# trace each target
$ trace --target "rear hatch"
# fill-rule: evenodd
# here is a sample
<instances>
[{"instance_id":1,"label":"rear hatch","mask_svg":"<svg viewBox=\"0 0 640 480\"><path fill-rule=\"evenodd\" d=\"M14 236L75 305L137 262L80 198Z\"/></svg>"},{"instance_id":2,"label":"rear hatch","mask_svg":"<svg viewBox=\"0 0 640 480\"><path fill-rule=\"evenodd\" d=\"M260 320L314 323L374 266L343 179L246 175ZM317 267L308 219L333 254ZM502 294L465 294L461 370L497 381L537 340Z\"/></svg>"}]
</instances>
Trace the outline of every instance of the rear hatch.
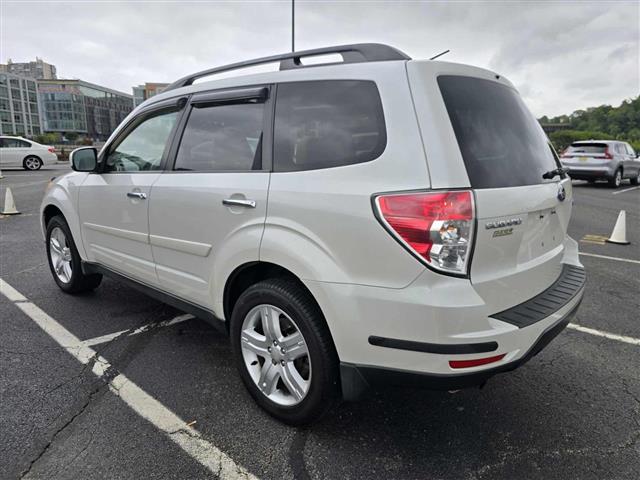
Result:
<instances>
[{"instance_id":1,"label":"rear hatch","mask_svg":"<svg viewBox=\"0 0 640 480\"><path fill-rule=\"evenodd\" d=\"M571 211L572 195L570 179L558 176L545 180L542 174L560 167L558 159L541 127L525 105L517 91L511 85L488 78L457 75L438 75L437 82L475 199L476 225L475 245L469 272L470 279L491 310L497 312L521 303L550 287L561 273L564 242Z\"/></svg>"},{"instance_id":2,"label":"rear hatch","mask_svg":"<svg viewBox=\"0 0 640 480\"><path fill-rule=\"evenodd\" d=\"M606 143L584 142L575 142L568 147L562 155L562 163L571 166L598 167L603 166L607 166L609 161L612 159L612 155Z\"/></svg>"}]
</instances>

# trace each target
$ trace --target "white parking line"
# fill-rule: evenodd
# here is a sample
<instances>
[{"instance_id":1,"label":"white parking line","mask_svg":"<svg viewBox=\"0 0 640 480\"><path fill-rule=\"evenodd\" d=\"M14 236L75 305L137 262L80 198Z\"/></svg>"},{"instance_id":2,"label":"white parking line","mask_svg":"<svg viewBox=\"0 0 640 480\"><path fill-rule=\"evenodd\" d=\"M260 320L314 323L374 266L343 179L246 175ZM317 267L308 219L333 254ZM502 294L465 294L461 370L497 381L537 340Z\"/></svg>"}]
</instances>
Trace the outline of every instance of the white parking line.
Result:
<instances>
[{"instance_id":1,"label":"white parking line","mask_svg":"<svg viewBox=\"0 0 640 480\"><path fill-rule=\"evenodd\" d=\"M636 186L622 190L619 190L611 193L614 195L615 195L623 193L634 190L640 188L640 186Z\"/></svg>"},{"instance_id":2,"label":"white parking line","mask_svg":"<svg viewBox=\"0 0 640 480\"><path fill-rule=\"evenodd\" d=\"M156 323L151 323L138 328L132 331L127 330L123 330L109 334L85 340L81 342L81 346L91 346L108 342L128 332L127 336L131 336L154 329L174 325L194 318L194 316L189 314L183 314L172 319L163 321Z\"/></svg>"},{"instance_id":3,"label":"white parking line","mask_svg":"<svg viewBox=\"0 0 640 480\"><path fill-rule=\"evenodd\" d=\"M604 259L623 262L638 264L640 264L639 260L628 259L624 258L616 257L602 255L583 252L579 252L579 255L591 257Z\"/></svg>"},{"instance_id":4,"label":"white parking line","mask_svg":"<svg viewBox=\"0 0 640 480\"><path fill-rule=\"evenodd\" d=\"M614 340L633 345L637 345L640 346L640 339L622 335L619 335L603 331L582 326L577 324L569 323L567 327L581 332Z\"/></svg>"},{"instance_id":5,"label":"white parking line","mask_svg":"<svg viewBox=\"0 0 640 480\"><path fill-rule=\"evenodd\" d=\"M258 479L214 445L201 436L197 430L187 426L185 421L129 379L123 374L119 374L108 382L110 390L117 395L132 409L139 415L151 423L165 434L184 451L219 478L233 480L239 479L254 480ZM112 367L110 363L60 324L7 283L0 277L0 292L29 317L56 342L81 363L85 365L93 363L92 372L100 378Z\"/></svg>"}]
</instances>

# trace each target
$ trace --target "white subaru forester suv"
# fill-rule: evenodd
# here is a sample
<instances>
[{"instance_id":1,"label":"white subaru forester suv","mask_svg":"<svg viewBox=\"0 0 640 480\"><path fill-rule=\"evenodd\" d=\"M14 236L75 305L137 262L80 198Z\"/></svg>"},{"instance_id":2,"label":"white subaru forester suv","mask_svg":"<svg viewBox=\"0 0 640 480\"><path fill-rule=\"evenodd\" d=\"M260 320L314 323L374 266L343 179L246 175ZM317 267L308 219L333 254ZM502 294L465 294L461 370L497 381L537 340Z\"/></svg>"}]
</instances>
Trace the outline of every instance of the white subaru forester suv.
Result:
<instances>
[{"instance_id":1,"label":"white subaru forester suv","mask_svg":"<svg viewBox=\"0 0 640 480\"><path fill-rule=\"evenodd\" d=\"M377 44L358 44L285 54L207 70L179 80L132 112L99 152L89 146L72 152L72 172L54 180L40 207L49 263L55 281L64 292L75 293L97 288L103 275L113 276L228 331L240 374L251 396L270 414L292 425L314 421L340 398L354 400L372 386L402 383L446 390L481 385L492 375L515 368L531 358L565 327L583 297L585 277L576 242L566 235L572 207L572 185L545 135L508 79L484 69L438 61L416 61L394 48ZM205 76L270 62L281 62L278 71L193 83ZM341 54L343 63L304 65L305 57Z\"/></svg>"}]
</instances>

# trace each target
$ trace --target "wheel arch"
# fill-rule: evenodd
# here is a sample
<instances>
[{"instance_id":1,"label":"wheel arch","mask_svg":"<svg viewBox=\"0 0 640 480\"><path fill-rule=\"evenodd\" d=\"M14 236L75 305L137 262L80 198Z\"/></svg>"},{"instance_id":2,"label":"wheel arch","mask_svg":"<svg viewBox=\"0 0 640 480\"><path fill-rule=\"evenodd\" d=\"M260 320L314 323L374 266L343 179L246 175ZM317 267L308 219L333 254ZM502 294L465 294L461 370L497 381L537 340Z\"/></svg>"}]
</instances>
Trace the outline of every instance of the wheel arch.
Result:
<instances>
[{"instance_id":1,"label":"wheel arch","mask_svg":"<svg viewBox=\"0 0 640 480\"><path fill-rule=\"evenodd\" d=\"M223 312L228 325L235 303L243 291L244 291L252 285L268 278L288 278L300 285L312 298L314 297L298 276L286 268L274 263L257 261L245 263L237 267L228 277L225 283L223 298ZM318 304L319 311L321 310Z\"/></svg>"},{"instance_id":2,"label":"wheel arch","mask_svg":"<svg viewBox=\"0 0 640 480\"><path fill-rule=\"evenodd\" d=\"M59 181L55 181L50 184L46 192L40 207L40 221L43 237L45 238L48 221L56 215L60 215L65 219L70 230L75 244L81 259L86 260L87 258L83 242L81 236L80 223L78 215L75 208L77 196L77 184L70 186L68 181L64 177Z\"/></svg>"},{"instance_id":3,"label":"wheel arch","mask_svg":"<svg viewBox=\"0 0 640 480\"><path fill-rule=\"evenodd\" d=\"M46 231L47 226L49 222L54 216L59 215L64 218L64 214L57 206L52 204L47 204L44 208L42 212L42 221L43 229Z\"/></svg>"}]
</instances>

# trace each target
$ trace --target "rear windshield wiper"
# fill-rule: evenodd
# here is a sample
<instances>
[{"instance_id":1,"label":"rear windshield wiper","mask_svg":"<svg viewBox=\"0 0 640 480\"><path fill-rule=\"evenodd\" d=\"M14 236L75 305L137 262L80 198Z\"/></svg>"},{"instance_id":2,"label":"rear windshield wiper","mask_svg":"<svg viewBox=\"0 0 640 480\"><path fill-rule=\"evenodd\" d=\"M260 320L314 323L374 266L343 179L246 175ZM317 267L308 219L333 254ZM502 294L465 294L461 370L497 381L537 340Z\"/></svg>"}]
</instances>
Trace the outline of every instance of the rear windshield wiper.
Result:
<instances>
[{"instance_id":1,"label":"rear windshield wiper","mask_svg":"<svg viewBox=\"0 0 640 480\"><path fill-rule=\"evenodd\" d=\"M543 179L551 179L558 175L562 178L564 177L569 170L568 168L558 168L545 172L542 176Z\"/></svg>"}]
</instances>

